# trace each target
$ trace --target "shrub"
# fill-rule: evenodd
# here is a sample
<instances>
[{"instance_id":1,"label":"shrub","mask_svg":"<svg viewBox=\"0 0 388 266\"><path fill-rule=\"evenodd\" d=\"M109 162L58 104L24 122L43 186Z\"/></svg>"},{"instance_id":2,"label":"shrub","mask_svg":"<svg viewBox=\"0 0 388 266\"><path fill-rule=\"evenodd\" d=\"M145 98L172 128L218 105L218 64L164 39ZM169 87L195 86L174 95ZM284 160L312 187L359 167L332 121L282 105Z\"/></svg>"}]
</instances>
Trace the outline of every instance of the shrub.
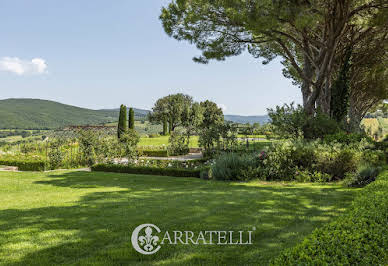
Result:
<instances>
[{"instance_id":1,"label":"shrub","mask_svg":"<svg viewBox=\"0 0 388 266\"><path fill-rule=\"evenodd\" d=\"M363 162L366 164L374 166L379 166L383 165L386 161L387 160L385 151L379 150L370 150L368 149L363 152L362 157Z\"/></svg>"},{"instance_id":2,"label":"shrub","mask_svg":"<svg viewBox=\"0 0 388 266\"><path fill-rule=\"evenodd\" d=\"M64 154L62 150L61 149L62 144L60 141L56 140L51 143L50 144L50 148L48 153L48 157L50 165L50 169L55 169L60 167L64 159Z\"/></svg>"},{"instance_id":3,"label":"shrub","mask_svg":"<svg viewBox=\"0 0 388 266\"><path fill-rule=\"evenodd\" d=\"M355 173L349 173L346 178L344 182L344 184L350 187L363 187L375 181L381 169L380 167L368 166L363 166Z\"/></svg>"},{"instance_id":4,"label":"shrub","mask_svg":"<svg viewBox=\"0 0 388 266\"><path fill-rule=\"evenodd\" d=\"M291 180L293 179L297 169L293 157L293 152L297 150L293 142L289 141L284 141L286 142L281 142L274 144L267 154L265 159L263 161L263 167L264 169L262 173L264 175L263 178L269 180Z\"/></svg>"},{"instance_id":5,"label":"shrub","mask_svg":"<svg viewBox=\"0 0 388 266\"><path fill-rule=\"evenodd\" d=\"M348 133L344 131L341 131L335 134L331 134L324 136L324 140L326 143L339 142L337 143L350 144L359 143L362 139L366 139L371 142L372 140L366 134L360 133Z\"/></svg>"},{"instance_id":6,"label":"shrub","mask_svg":"<svg viewBox=\"0 0 388 266\"><path fill-rule=\"evenodd\" d=\"M320 172L329 174L335 179L340 180L344 178L347 173L356 171L358 165L360 161L360 152L350 147L339 145L334 145L332 146L326 145L320 147L316 154L317 158L317 162L315 166L315 169ZM323 151L322 148L326 150L327 151Z\"/></svg>"},{"instance_id":7,"label":"shrub","mask_svg":"<svg viewBox=\"0 0 388 266\"><path fill-rule=\"evenodd\" d=\"M332 176L328 174L315 171L316 172L311 172L307 170L300 170L295 173L295 180L299 182L329 182L332 180Z\"/></svg>"},{"instance_id":8,"label":"shrub","mask_svg":"<svg viewBox=\"0 0 388 266\"><path fill-rule=\"evenodd\" d=\"M18 168L18 170L23 171L44 171L46 167L44 166L46 165L44 161L40 160L30 159L26 157L22 157L24 158L0 158L0 165L11 166L19 167Z\"/></svg>"},{"instance_id":9,"label":"shrub","mask_svg":"<svg viewBox=\"0 0 388 266\"><path fill-rule=\"evenodd\" d=\"M207 162L207 160L205 159L201 159L185 161L175 160L150 159L141 158L132 162L132 165L137 166L157 167L162 168L183 168L194 169L203 167Z\"/></svg>"},{"instance_id":10,"label":"shrub","mask_svg":"<svg viewBox=\"0 0 388 266\"><path fill-rule=\"evenodd\" d=\"M215 164L211 167L212 177L218 180L247 180L252 178L256 176L255 171L258 166L255 159L253 155L245 154L241 155L234 153L224 153L216 159Z\"/></svg>"},{"instance_id":11,"label":"shrub","mask_svg":"<svg viewBox=\"0 0 388 266\"><path fill-rule=\"evenodd\" d=\"M268 113L274 127L274 132L282 138L296 138L303 137L307 139L313 139L322 138L326 135L330 134L334 134L340 131L340 127L339 124L324 113L319 112L314 116L308 116L301 105L295 107L293 103L289 105L277 106L276 109L268 109Z\"/></svg>"},{"instance_id":12,"label":"shrub","mask_svg":"<svg viewBox=\"0 0 388 266\"><path fill-rule=\"evenodd\" d=\"M284 251L279 257L272 261L272 265L388 265L388 228L387 224L388 214L388 171L384 171L377 180L360 191L355 200L351 208L342 216L335 221L321 228L317 229L301 243L295 247Z\"/></svg>"},{"instance_id":13,"label":"shrub","mask_svg":"<svg viewBox=\"0 0 388 266\"><path fill-rule=\"evenodd\" d=\"M341 131L339 124L324 113L319 112L313 117L308 117L303 126L303 132L304 138L309 139L315 139L319 138L322 139L327 135L334 134Z\"/></svg>"},{"instance_id":14,"label":"shrub","mask_svg":"<svg viewBox=\"0 0 388 266\"><path fill-rule=\"evenodd\" d=\"M173 131L170 136L169 139L169 144L168 148L171 155L183 155L188 153L189 152L189 148L187 142L186 144L186 139L185 135L180 132L176 131Z\"/></svg>"},{"instance_id":15,"label":"shrub","mask_svg":"<svg viewBox=\"0 0 388 266\"><path fill-rule=\"evenodd\" d=\"M262 178L269 180L293 180L297 178L294 176L302 171L308 171L308 178L297 177L306 180L312 179L311 181L318 179L331 180L332 178L339 179L343 179L348 172L353 172L356 170L361 158L361 151L357 148L345 145L337 144L328 145L320 143L319 141L306 141L300 140L292 140L274 143L267 153L265 158L262 162ZM325 177L313 178L318 173L327 174Z\"/></svg>"},{"instance_id":16,"label":"shrub","mask_svg":"<svg viewBox=\"0 0 388 266\"><path fill-rule=\"evenodd\" d=\"M137 151L136 147L140 139L140 138L137 132L133 129L129 129L124 133L122 133L119 142L121 146L122 154L125 157L129 159L133 159L137 157Z\"/></svg>"},{"instance_id":17,"label":"shrub","mask_svg":"<svg viewBox=\"0 0 388 266\"><path fill-rule=\"evenodd\" d=\"M79 134L78 139L80 151L82 155L83 160L86 165L91 166L96 163L96 158L95 147L97 147L98 140L98 136L91 130L82 130L77 133ZM120 133L121 135L121 131L119 130Z\"/></svg>"},{"instance_id":18,"label":"shrub","mask_svg":"<svg viewBox=\"0 0 388 266\"><path fill-rule=\"evenodd\" d=\"M274 127L274 132L281 137L286 138L290 137L293 138L297 138L303 135L303 127L307 119L307 115L304 110L302 106L299 105L295 107L293 102L290 105L286 104L282 106L276 106L276 109L268 109L268 113Z\"/></svg>"},{"instance_id":19,"label":"shrub","mask_svg":"<svg viewBox=\"0 0 388 266\"><path fill-rule=\"evenodd\" d=\"M199 169L190 169L168 168L146 167L132 166L126 165L104 164L99 164L92 167L92 171L109 172L126 173L133 174L156 175L166 176L183 177L193 177L200 178L200 174L201 170Z\"/></svg>"}]
</instances>

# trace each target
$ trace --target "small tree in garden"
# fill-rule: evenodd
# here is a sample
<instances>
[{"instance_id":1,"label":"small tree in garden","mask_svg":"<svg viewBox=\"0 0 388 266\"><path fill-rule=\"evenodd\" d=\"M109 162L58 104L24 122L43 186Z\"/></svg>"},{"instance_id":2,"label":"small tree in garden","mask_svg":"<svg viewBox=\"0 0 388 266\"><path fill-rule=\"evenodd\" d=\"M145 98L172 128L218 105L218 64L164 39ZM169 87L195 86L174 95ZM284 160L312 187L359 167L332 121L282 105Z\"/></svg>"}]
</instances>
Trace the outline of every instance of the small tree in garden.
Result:
<instances>
[{"instance_id":1,"label":"small tree in garden","mask_svg":"<svg viewBox=\"0 0 388 266\"><path fill-rule=\"evenodd\" d=\"M130 107L129 112L128 125L129 129L130 129L134 130L135 128L135 117L134 110L135 109L131 108Z\"/></svg>"},{"instance_id":2,"label":"small tree in garden","mask_svg":"<svg viewBox=\"0 0 388 266\"><path fill-rule=\"evenodd\" d=\"M85 164L89 166L92 166L97 162L97 158L95 150L95 146L97 145L98 139L97 135L93 132L90 130L83 130L79 132L79 136L78 139L80 151L82 155L82 158Z\"/></svg>"},{"instance_id":3,"label":"small tree in garden","mask_svg":"<svg viewBox=\"0 0 388 266\"><path fill-rule=\"evenodd\" d=\"M205 148L206 152L209 152L214 149L214 145L217 144L220 149L221 132L221 128L224 124L224 117L222 109L218 107L216 103L206 100L206 101L199 103L203 113L203 118L200 124L199 129L199 143L201 147Z\"/></svg>"},{"instance_id":4,"label":"small tree in garden","mask_svg":"<svg viewBox=\"0 0 388 266\"><path fill-rule=\"evenodd\" d=\"M126 132L127 126L127 109L125 105L121 105L120 108L119 119L118 126L118 130L117 134L119 139L123 133L124 134Z\"/></svg>"},{"instance_id":5,"label":"small tree in garden","mask_svg":"<svg viewBox=\"0 0 388 266\"><path fill-rule=\"evenodd\" d=\"M224 117L222 109L218 107L216 103L215 103L211 101L207 100L205 101L200 103L200 105L203 111L204 116L201 125L202 128L206 128L208 129L213 126L223 124L224 122Z\"/></svg>"},{"instance_id":6,"label":"small tree in garden","mask_svg":"<svg viewBox=\"0 0 388 266\"><path fill-rule=\"evenodd\" d=\"M129 162L135 158L137 157L137 152L136 148L140 138L138 134L135 130L130 129L122 135L119 141L122 148L122 156L128 158Z\"/></svg>"},{"instance_id":7,"label":"small tree in garden","mask_svg":"<svg viewBox=\"0 0 388 266\"><path fill-rule=\"evenodd\" d=\"M50 147L48 153L48 157L51 169L56 169L60 167L64 159L64 154L61 148L64 142L59 139L55 139L50 143Z\"/></svg>"},{"instance_id":8,"label":"small tree in garden","mask_svg":"<svg viewBox=\"0 0 388 266\"><path fill-rule=\"evenodd\" d=\"M199 133L199 145L204 148L206 153L210 153L214 150L215 144L220 142L220 134L219 127L215 126L207 128L201 128L200 132Z\"/></svg>"},{"instance_id":9,"label":"small tree in garden","mask_svg":"<svg viewBox=\"0 0 388 266\"><path fill-rule=\"evenodd\" d=\"M187 107L184 113L183 114L183 125L185 129L185 133L187 138L187 145L190 145L190 138L196 131L201 125L201 124L203 120L203 109L200 104L195 102L196 103L193 103L191 107Z\"/></svg>"},{"instance_id":10,"label":"small tree in garden","mask_svg":"<svg viewBox=\"0 0 388 266\"><path fill-rule=\"evenodd\" d=\"M233 150L237 143L237 136L238 130L237 125L229 124L224 124L220 126L219 125L219 129L222 140L223 149L226 150L226 149Z\"/></svg>"},{"instance_id":11,"label":"small tree in garden","mask_svg":"<svg viewBox=\"0 0 388 266\"><path fill-rule=\"evenodd\" d=\"M186 138L184 133L178 130L174 130L176 131L171 132L169 139L169 151L171 155L183 155L188 153L189 151L189 147L187 141L186 143Z\"/></svg>"}]
</instances>

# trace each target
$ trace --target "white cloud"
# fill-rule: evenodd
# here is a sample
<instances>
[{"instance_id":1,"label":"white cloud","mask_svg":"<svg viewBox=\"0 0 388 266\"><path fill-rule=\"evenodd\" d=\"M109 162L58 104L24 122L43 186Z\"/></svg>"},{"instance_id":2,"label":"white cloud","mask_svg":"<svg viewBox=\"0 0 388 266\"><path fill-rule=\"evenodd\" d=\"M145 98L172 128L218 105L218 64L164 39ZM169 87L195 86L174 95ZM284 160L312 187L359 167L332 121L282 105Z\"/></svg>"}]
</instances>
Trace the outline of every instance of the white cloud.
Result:
<instances>
[{"instance_id":1,"label":"white cloud","mask_svg":"<svg viewBox=\"0 0 388 266\"><path fill-rule=\"evenodd\" d=\"M47 65L44 59L39 58L35 58L30 61L26 60L23 60L16 57L4 57L0 59L0 71L7 71L15 73L18 75L31 74L42 74L46 73Z\"/></svg>"},{"instance_id":2,"label":"white cloud","mask_svg":"<svg viewBox=\"0 0 388 266\"><path fill-rule=\"evenodd\" d=\"M227 109L227 106L224 104L218 104L219 108L221 108L224 113Z\"/></svg>"}]
</instances>

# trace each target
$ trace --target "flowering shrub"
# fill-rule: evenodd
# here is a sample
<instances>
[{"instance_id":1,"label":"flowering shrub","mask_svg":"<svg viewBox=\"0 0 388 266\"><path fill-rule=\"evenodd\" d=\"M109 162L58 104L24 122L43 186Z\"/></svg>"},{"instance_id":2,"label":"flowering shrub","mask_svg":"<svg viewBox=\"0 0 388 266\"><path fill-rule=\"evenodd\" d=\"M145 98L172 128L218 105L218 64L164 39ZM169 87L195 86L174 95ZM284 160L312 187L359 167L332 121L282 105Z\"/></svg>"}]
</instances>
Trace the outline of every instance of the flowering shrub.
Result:
<instances>
[{"instance_id":1,"label":"flowering shrub","mask_svg":"<svg viewBox=\"0 0 388 266\"><path fill-rule=\"evenodd\" d=\"M132 161L131 164L137 166L151 167L166 168L176 168L191 169L195 169L200 168L209 164L210 164L208 161L200 159L196 160L181 161L177 160L166 160L148 159L140 158L140 159Z\"/></svg>"},{"instance_id":2,"label":"flowering shrub","mask_svg":"<svg viewBox=\"0 0 388 266\"><path fill-rule=\"evenodd\" d=\"M295 175L301 171L308 171L310 177L301 178L304 180L322 180L343 179L348 172L354 172L361 160L363 151L362 147L345 145L336 143L330 145L324 144L318 141L313 141L309 142L302 140L288 141L275 143L269 150L267 156L262 163L263 170L261 174L264 174L263 178L269 180L295 180ZM316 178L317 173L325 174L325 176Z\"/></svg>"}]
</instances>

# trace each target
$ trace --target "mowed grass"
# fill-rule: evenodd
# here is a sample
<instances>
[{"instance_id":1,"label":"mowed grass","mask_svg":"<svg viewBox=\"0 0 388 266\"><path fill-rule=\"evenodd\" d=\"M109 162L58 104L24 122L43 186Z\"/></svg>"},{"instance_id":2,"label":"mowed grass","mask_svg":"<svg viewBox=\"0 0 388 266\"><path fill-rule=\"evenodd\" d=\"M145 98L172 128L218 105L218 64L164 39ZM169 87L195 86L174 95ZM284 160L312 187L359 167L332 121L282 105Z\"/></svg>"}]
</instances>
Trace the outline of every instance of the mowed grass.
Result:
<instances>
[{"instance_id":1,"label":"mowed grass","mask_svg":"<svg viewBox=\"0 0 388 266\"><path fill-rule=\"evenodd\" d=\"M168 144L169 136L160 136L158 137L151 137L153 138L145 137L141 137L138 146L167 146ZM192 136L190 139L190 145L188 145L192 148L198 148L199 146L199 137L197 136ZM261 145L266 143L270 143L272 142L267 140L263 137L263 140L249 141L250 145ZM239 140L239 144L245 145L245 141L242 136L241 138L243 139ZM262 136L258 135L249 137L257 137L261 138Z\"/></svg>"},{"instance_id":2,"label":"mowed grass","mask_svg":"<svg viewBox=\"0 0 388 266\"><path fill-rule=\"evenodd\" d=\"M239 183L213 182L190 178L179 178L106 173L68 172L58 172L45 173L20 173L0 172L0 264L7 265L265 265L284 249L295 245L316 228L321 226L342 213L350 204L357 190L344 188L337 184L324 184L266 183L261 182ZM163 231L183 230L196 232L208 230L229 231L251 230L255 227L253 235L253 245L240 246L222 245L163 245L158 253L148 256L139 254L132 248L130 238L134 228L143 223L153 223Z\"/></svg>"},{"instance_id":3,"label":"mowed grass","mask_svg":"<svg viewBox=\"0 0 388 266\"><path fill-rule=\"evenodd\" d=\"M139 142L138 146L167 146L168 144L169 136L158 136L160 137L155 137L151 138L147 137L141 137ZM190 139L190 145L188 145L192 148L196 148L199 147L198 141L199 137L197 136L192 136Z\"/></svg>"}]
</instances>

